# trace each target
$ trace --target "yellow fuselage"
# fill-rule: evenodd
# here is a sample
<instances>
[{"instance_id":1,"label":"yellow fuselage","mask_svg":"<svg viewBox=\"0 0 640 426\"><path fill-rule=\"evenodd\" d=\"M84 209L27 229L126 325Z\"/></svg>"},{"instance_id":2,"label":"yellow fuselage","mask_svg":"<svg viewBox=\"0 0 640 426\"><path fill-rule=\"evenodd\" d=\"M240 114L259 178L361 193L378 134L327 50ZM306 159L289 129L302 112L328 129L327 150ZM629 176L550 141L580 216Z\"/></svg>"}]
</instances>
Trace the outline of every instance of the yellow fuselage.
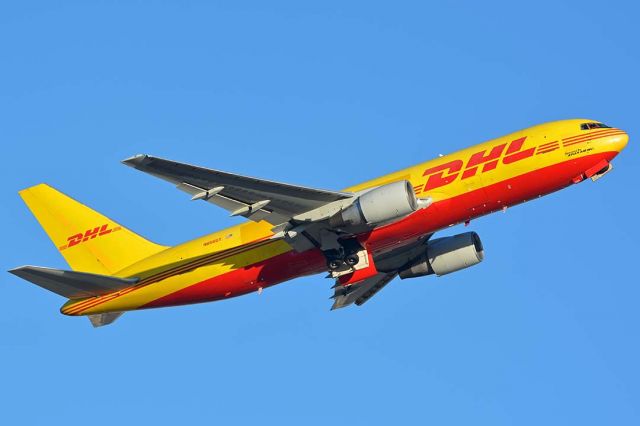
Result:
<instances>
[{"instance_id":1,"label":"yellow fuselage","mask_svg":"<svg viewBox=\"0 0 640 426\"><path fill-rule=\"evenodd\" d=\"M535 126L356 185L345 190L353 192L403 179L411 182L418 197L432 197L432 205L392 224L383 226L359 238L370 251L377 252L404 245L423 235L432 233L449 226L544 195L577 182L597 172L622 150L628 141L628 136L622 130L609 128L581 130L580 125L590 120L565 120ZM283 240L270 240L272 224L247 222L159 252L114 273L119 277L136 277L141 280L134 287L100 297L70 301L61 308L62 312L69 315L82 315L219 300L257 290L299 276L323 271L325 267L322 255L317 249L297 254Z\"/></svg>"}]
</instances>

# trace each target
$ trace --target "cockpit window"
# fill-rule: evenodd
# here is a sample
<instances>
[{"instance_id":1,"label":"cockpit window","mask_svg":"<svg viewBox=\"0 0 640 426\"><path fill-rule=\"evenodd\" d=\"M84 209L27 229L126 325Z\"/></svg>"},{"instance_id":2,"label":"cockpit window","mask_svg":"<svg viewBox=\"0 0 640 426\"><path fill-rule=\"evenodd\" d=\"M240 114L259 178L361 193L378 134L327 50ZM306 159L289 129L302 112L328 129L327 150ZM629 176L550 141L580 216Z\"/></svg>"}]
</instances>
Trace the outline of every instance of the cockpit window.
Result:
<instances>
[{"instance_id":1,"label":"cockpit window","mask_svg":"<svg viewBox=\"0 0 640 426\"><path fill-rule=\"evenodd\" d=\"M603 128L611 128L611 126L606 125L602 123L593 122L591 123L582 123L580 126L581 130L587 130Z\"/></svg>"}]
</instances>

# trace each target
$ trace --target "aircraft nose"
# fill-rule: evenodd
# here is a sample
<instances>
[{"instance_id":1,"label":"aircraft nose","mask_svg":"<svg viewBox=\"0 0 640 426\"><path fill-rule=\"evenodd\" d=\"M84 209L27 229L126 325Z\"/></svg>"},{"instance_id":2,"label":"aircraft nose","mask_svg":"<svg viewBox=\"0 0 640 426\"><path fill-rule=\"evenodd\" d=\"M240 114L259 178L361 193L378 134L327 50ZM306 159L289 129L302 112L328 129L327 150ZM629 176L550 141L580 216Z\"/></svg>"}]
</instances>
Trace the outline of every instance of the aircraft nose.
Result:
<instances>
[{"instance_id":1,"label":"aircraft nose","mask_svg":"<svg viewBox=\"0 0 640 426\"><path fill-rule=\"evenodd\" d=\"M609 141L611 145L615 151L620 152L625 148L628 142L629 138L628 134L620 129L620 133L615 135L611 136Z\"/></svg>"}]
</instances>

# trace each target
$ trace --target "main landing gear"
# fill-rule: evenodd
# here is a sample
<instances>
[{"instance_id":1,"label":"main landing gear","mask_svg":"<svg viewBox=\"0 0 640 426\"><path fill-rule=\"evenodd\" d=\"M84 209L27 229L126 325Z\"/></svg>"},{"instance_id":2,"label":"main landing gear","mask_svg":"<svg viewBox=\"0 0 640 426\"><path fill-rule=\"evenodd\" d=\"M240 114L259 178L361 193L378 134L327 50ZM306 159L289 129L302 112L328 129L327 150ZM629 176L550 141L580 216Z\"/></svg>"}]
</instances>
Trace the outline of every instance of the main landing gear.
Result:
<instances>
[{"instance_id":1,"label":"main landing gear","mask_svg":"<svg viewBox=\"0 0 640 426\"><path fill-rule=\"evenodd\" d=\"M337 271L345 266L352 268L360 262L360 256L357 254L364 249L355 238L351 238L351 239L339 241L340 247L337 249L331 249L322 252L327 260L327 266L330 271Z\"/></svg>"}]
</instances>

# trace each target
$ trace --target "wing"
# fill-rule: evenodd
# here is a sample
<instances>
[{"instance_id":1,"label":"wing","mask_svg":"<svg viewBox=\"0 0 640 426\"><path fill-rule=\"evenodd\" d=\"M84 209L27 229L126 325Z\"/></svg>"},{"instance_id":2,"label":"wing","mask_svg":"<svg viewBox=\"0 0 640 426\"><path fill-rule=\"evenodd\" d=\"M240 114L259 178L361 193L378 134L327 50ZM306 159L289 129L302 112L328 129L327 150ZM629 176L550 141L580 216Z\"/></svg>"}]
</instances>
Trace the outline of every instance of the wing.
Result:
<instances>
[{"instance_id":1,"label":"wing","mask_svg":"<svg viewBox=\"0 0 640 426\"><path fill-rule=\"evenodd\" d=\"M145 155L138 155L122 161L126 165L173 183L180 189L192 195L193 200L201 199L217 205L229 211L232 216L243 216L255 221L265 220L273 225L277 225L287 222L296 215L310 211L329 203L344 199L351 198L352 194L293 185L239 175L191 165Z\"/></svg>"}]
</instances>

